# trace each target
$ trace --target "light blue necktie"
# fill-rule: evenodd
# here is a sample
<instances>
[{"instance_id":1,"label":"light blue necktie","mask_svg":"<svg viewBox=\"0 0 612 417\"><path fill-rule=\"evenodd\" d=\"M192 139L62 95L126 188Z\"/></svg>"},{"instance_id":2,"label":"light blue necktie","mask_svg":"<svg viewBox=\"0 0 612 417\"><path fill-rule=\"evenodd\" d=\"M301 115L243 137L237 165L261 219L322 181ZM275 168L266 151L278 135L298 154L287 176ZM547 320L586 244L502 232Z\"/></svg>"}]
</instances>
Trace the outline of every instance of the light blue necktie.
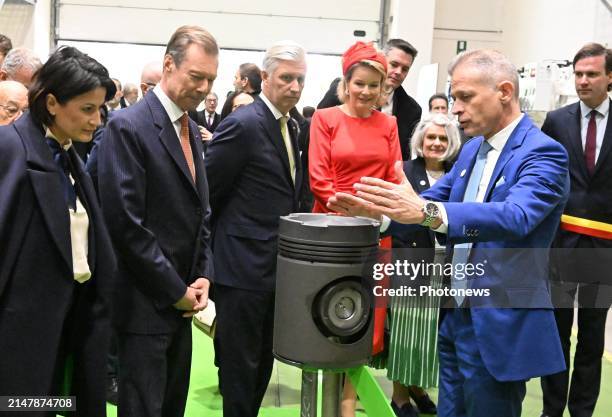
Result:
<instances>
[{"instance_id":1,"label":"light blue necktie","mask_svg":"<svg viewBox=\"0 0 612 417\"><path fill-rule=\"evenodd\" d=\"M486 140L483 140L478 152L475 163L468 182L464 196L463 202L476 202L479 186L482 179L484 169L486 162L488 152L493 148ZM455 271L456 265L461 264L465 265L467 263L472 243L461 243L455 245L452 260L453 268L453 272ZM451 288L460 290L467 288L467 280L464 276L461 280L453 275L451 282ZM456 295L455 298L458 306L462 305L464 298L462 295Z\"/></svg>"}]
</instances>

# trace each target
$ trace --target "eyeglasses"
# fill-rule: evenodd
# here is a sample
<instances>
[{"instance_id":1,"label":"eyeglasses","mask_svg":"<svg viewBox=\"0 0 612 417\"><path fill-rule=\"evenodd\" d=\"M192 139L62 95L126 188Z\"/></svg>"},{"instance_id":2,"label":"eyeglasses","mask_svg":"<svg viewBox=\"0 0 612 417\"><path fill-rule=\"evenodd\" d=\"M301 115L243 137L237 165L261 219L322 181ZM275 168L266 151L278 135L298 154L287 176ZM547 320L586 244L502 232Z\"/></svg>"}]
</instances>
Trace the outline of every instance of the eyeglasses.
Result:
<instances>
[{"instance_id":1,"label":"eyeglasses","mask_svg":"<svg viewBox=\"0 0 612 417\"><path fill-rule=\"evenodd\" d=\"M4 108L9 117L12 117L16 115L20 114L24 111L28 109L27 108L21 109L13 105L6 105L0 104L0 107Z\"/></svg>"}]
</instances>

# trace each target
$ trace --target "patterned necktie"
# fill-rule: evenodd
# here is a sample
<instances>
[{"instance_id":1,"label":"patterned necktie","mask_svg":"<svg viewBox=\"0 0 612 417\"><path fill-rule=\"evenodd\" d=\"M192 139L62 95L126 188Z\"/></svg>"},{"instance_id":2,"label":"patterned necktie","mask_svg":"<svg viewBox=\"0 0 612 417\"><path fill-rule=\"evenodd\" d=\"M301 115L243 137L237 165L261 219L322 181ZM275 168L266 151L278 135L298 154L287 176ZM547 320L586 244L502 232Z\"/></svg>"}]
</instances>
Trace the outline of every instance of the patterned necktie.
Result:
<instances>
[{"instance_id":1,"label":"patterned necktie","mask_svg":"<svg viewBox=\"0 0 612 417\"><path fill-rule=\"evenodd\" d=\"M70 166L67 152L63 149L57 140L56 140L47 136L46 141L52 152L54 161L60 169L60 176L64 192L64 197L68 207L76 211L76 193L74 187L69 178L70 172Z\"/></svg>"},{"instance_id":2,"label":"patterned necktie","mask_svg":"<svg viewBox=\"0 0 612 417\"><path fill-rule=\"evenodd\" d=\"M288 156L291 176L293 183L295 183L295 162L293 148L288 130L287 122L289 117L287 116L282 116L280 119L280 126L281 132L287 152Z\"/></svg>"},{"instance_id":3,"label":"patterned necktie","mask_svg":"<svg viewBox=\"0 0 612 417\"><path fill-rule=\"evenodd\" d=\"M195 172L193 156L191 146L190 147L189 135L188 116L185 112L180 119L181 124L180 135L180 139L181 147L194 183L195 183Z\"/></svg>"},{"instance_id":4,"label":"patterned necktie","mask_svg":"<svg viewBox=\"0 0 612 417\"><path fill-rule=\"evenodd\" d=\"M597 111L593 109L590 113L590 118L588 123L584 153L587 168L590 175L594 175L593 174L595 167L596 145L596 119Z\"/></svg>"},{"instance_id":5,"label":"patterned necktie","mask_svg":"<svg viewBox=\"0 0 612 417\"><path fill-rule=\"evenodd\" d=\"M463 202L476 202L476 199L483 174L488 152L493 148L485 139L483 141L477 155L476 160L469 179L464 196ZM453 271L457 271L457 265L462 265L464 272L472 245L472 243L463 243L454 245L454 250L452 259ZM456 289L467 289L467 281L465 277L461 278L453 276L451 282L451 288ZM462 295L456 295L455 298L458 306L461 306L465 297Z\"/></svg>"}]
</instances>

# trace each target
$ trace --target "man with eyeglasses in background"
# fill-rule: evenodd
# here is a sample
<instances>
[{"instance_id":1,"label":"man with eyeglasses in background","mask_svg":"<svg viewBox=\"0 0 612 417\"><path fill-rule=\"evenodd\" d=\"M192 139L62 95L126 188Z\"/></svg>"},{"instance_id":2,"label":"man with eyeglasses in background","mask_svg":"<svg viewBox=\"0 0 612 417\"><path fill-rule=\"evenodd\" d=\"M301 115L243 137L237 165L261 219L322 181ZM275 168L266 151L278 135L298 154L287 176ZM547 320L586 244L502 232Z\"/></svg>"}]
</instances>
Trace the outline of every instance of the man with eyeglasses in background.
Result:
<instances>
[{"instance_id":1,"label":"man with eyeglasses in background","mask_svg":"<svg viewBox=\"0 0 612 417\"><path fill-rule=\"evenodd\" d=\"M15 81L2 81L0 84L0 125L7 125L13 122L20 117L23 112L28 109L28 91L24 85Z\"/></svg>"}]
</instances>

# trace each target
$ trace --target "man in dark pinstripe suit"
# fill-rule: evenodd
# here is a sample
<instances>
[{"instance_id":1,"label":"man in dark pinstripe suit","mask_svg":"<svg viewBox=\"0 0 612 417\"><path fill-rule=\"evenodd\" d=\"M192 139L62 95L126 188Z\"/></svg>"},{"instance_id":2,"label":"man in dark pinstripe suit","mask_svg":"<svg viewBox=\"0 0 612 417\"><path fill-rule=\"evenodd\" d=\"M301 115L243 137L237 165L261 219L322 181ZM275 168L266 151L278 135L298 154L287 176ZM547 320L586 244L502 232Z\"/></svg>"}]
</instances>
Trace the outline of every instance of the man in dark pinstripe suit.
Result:
<instances>
[{"instance_id":1,"label":"man in dark pinstripe suit","mask_svg":"<svg viewBox=\"0 0 612 417\"><path fill-rule=\"evenodd\" d=\"M189 382L191 359L191 316L206 306L212 270L208 223L210 211L207 180L203 161L201 139L196 124L188 118L187 111L195 109L210 90L217 73L218 61L218 47L214 38L204 29L193 26L183 26L176 31L168 43L160 83L138 103L119 112L108 122L99 145L99 192L104 213L119 261L118 285L116 289L114 323L116 327L119 362L119 415L123 417L180 417L184 414Z\"/></svg>"}]
</instances>

